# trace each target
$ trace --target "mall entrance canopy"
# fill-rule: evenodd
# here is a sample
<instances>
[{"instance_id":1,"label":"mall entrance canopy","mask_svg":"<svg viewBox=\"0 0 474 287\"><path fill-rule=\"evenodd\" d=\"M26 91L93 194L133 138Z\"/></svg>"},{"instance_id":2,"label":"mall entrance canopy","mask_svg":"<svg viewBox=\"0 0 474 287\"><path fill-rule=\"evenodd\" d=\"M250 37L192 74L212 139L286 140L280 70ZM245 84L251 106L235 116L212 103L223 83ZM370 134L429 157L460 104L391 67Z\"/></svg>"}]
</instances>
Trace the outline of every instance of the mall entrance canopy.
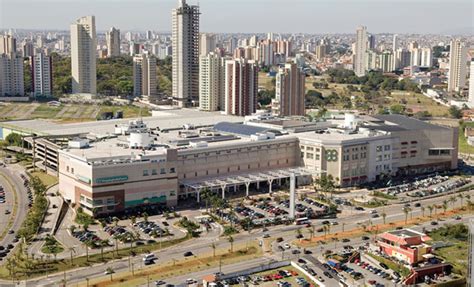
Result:
<instances>
[{"instance_id":1,"label":"mall entrance canopy","mask_svg":"<svg viewBox=\"0 0 474 287\"><path fill-rule=\"evenodd\" d=\"M181 180L179 185L184 186L184 188L186 195L192 194L196 194L198 203L200 200L200 193L206 189L213 190L221 190L223 200L225 197L226 188L233 186L235 190L236 186L246 185L246 196L249 196L249 185L256 182L258 189L261 182L267 182L269 186L269 193L272 193L272 183L277 179L280 183L282 179L289 179L292 173L296 178L313 176L320 174L316 171L311 171L303 167L292 167L287 168L273 169L261 171L245 172L232 174L228 174L225 176L220 176L206 177L189 180Z\"/></svg>"}]
</instances>

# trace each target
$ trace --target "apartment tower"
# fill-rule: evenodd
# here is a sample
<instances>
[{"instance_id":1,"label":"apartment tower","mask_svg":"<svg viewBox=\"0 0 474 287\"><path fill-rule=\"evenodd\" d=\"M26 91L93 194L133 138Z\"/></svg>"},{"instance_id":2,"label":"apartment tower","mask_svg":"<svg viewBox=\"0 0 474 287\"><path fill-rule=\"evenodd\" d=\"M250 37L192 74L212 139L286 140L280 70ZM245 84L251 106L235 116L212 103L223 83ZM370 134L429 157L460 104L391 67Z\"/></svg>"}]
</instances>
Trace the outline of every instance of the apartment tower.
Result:
<instances>
[{"instance_id":1,"label":"apartment tower","mask_svg":"<svg viewBox=\"0 0 474 287\"><path fill-rule=\"evenodd\" d=\"M458 39L451 41L450 46L450 62L448 78L448 92L459 92L465 86L467 69L467 49L465 43Z\"/></svg>"},{"instance_id":2,"label":"apartment tower","mask_svg":"<svg viewBox=\"0 0 474 287\"><path fill-rule=\"evenodd\" d=\"M199 6L193 5L188 5L185 0L179 0L179 7L172 10L172 90L173 104L182 107L191 106L198 103L199 91Z\"/></svg>"},{"instance_id":3,"label":"apartment tower","mask_svg":"<svg viewBox=\"0 0 474 287\"><path fill-rule=\"evenodd\" d=\"M71 34L71 57L72 79L72 93L77 93L96 94L96 52L97 46L95 20L95 16L86 16L81 18L80 18L70 26Z\"/></svg>"},{"instance_id":4,"label":"apartment tower","mask_svg":"<svg viewBox=\"0 0 474 287\"><path fill-rule=\"evenodd\" d=\"M254 60L240 59L230 60L225 62L225 110L226 114L242 116L250 115L256 111L257 103L258 79L258 68Z\"/></svg>"},{"instance_id":5,"label":"apartment tower","mask_svg":"<svg viewBox=\"0 0 474 287\"><path fill-rule=\"evenodd\" d=\"M354 71L357 76L364 76L366 72L366 55L368 39L367 34L367 29L365 26L361 26L357 28L356 35L356 39L354 57Z\"/></svg>"},{"instance_id":6,"label":"apartment tower","mask_svg":"<svg viewBox=\"0 0 474 287\"><path fill-rule=\"evenodd\" d=\"M272 114L280 116L305 116L305 73L298 67L296 63L288 63L282 68L280 68L276 77L276 93L275 98L272 102Z\"/></svg>"},{"instance_id":7,"label":"apartment tower","mask_svg":"<svg viewBox=\"0 0 474 287\"><path fill-rule=\"evenodd\" d=\"M115 57L120 56L120 45L121 43L120 30L115 28L116 27L112 27L109 31L106 32L107 53L108 58L109 57Z\"/></svg>"}]
</instances>

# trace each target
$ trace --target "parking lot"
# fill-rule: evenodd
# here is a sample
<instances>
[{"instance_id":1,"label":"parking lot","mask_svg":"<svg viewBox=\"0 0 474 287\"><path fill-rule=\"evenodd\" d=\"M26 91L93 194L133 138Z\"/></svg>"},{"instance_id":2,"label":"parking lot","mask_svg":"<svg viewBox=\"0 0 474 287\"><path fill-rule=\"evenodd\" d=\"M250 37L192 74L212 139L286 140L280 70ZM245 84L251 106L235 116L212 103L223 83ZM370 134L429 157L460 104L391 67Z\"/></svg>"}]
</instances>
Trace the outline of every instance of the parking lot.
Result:
<instances>
[{"instance_id":1,"label":"parking lot","mask_svg":"<svg viewBox=\"0 0 474 287\"><path fill-rule=\"evenodd\" d=\"M240 203L231 210L217 210L216 215L225 220L234 224L239 224L245 219L251 219L251 227L266 227L271 225L288 224L292 223L289 217L289 207L290 201L282 195L275 194L271 197L266 195L260 196L248 202ZM296 200L295 209L295 215L297 219L297 223L305 224L309 223L311 219L317 219L325 217L328 213L328 206L310 198L306 198L303 200ZM244 225L243 228L248 229Z\"/></svg>"},{"instance_id":2,"label":"parking lot","mask_svg":"<svg viewBox=\"0 0 474 287\"><path fill-rule=\"evenodd\" d=\"M284 267L253 274L246 276L240 276L223 280L219 282L224 286L242 286L242 284L250 284L262 286L275 287L273 286L284 287L297 286L304 287L317 286L312 280L300 272L295 268L291 266Z\"/></svg>"}]
</instances>

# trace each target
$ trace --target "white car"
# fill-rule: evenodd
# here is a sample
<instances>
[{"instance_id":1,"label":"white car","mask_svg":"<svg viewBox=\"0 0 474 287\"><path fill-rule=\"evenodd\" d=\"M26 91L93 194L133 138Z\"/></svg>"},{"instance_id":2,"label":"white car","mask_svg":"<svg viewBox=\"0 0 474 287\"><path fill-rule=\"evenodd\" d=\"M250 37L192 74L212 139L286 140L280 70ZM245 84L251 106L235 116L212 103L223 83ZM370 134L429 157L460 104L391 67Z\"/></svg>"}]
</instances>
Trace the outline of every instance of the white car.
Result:
<instances>
[{"instance_id":1,"label":"white car","mask_svg":"<svg viewBox=\"0 0 474 287\"><path fill-rule=\"evenodd\" d=\"M144 255L143 260L144 261L156 260L157 258L155 254L151 253Z\"/></svg>"},{"instance_id":2,"label":"white car","mask_svg":"<svg viewBox=\"0 0 474 287\"><path fill-rule=\"evenodd\" d=\"M290 249L291 247L288 243L284 243L283 246L285 249Z\"/></svg>"},{"instance_id":3,"label":"white car","mask_svg":"<svg viewBox=\"0 0 474 287\"><path fill-rule=\"evenodd\" d=\"M187 285L192 284L196 283L196 280L191 278L187 278L189 279L186 279L186 284L189 284Z\"/></svg>"}]
</instances>

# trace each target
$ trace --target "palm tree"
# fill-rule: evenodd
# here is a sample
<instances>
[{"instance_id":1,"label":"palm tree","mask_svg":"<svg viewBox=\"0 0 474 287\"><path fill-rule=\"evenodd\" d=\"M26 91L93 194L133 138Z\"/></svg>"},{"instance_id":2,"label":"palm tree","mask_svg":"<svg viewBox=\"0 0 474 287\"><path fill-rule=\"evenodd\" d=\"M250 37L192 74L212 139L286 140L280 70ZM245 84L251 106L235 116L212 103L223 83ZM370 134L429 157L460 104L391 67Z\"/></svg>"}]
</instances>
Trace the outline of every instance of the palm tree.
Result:
<instances>
[{"instance_id":1,"label":"palm tree","mask_svg":"<svg viewBox=\"0 0 474 287\"><path fill-rule=\"evenodd\" d=\"M405 224L407 224L408 215L410 211L410 208L409 207L405 207L404 206L403 211L405 215Z\"/></svg>"},{"instance_id":2,"label":"palm tree","mask_svg":"<svg viewBox=\"0 0 474 287\"><path fill-rule=\"evenodd\" d=\"M201 199L204 199L206 207L206 212L208 212L209 201L212 195L209 188L206 187L200 194Z\"/></svg>"},{"instance_id":3,"label":"palm tree","mask_svg":"<svg viewBox=\"0 0 474 287\"><path fill-rule=\"evenodd\" d=\"M73 253L75 253L75 248L73 247L69 247L70 257L70 261L72 267L73 264Z\"/></svg>"},{"instance_id":4,"label":"palm tree","mask_svg":"<svg viewBox=\"0 0 474 287\"><path fill-rule=\"evenodd\" d=\"M233 253L233 248L234 238L231 236L228 237L228 241L230 244L230 252Z\"/></svg>"},{"instance_id":5,"label":"palm tree","mask_svg":"<svg viewBox=\"0 0 474 287\"><path fill-rule=\"evenodd\" d=\"M314 236L314 228L308 228L309 236L310 234L309 241L311 241Z\"/></svg>"},{"instance_id":6,"label":"palm tree","mask_svg":"<svg viewBox=\"0 0 474 287\"><path fill-rule=\"evenodd\" d=\"M444 200L442 206L442 207L444 211L445 214L448 208L448 201L446 200Z\"/></svg>"},{"instance_id":7,"label":"palm tree","mask_svg":"<svg viewBox=\"0 0 474 287\"><path fill-rule=\"evenodd\" d=\"M459 198L461 202L461 208L463 208L463 206L464 194L462 193L460 193L456 196Z\"/></svg>"},{"instance_id":8,"label":"palm tree","mask_svg":"<svg viewBox=\"0 0 474 287\"><path fill-rule=\"evenodd\" d=\"M432 216L432 212L434 207L432 206L434 205L428 205L427 207L429 211L430 215L431 218Z\"/></svg>"},{"instance_id":9,"label":"palm tree","mask_svg":"<svg viewBox=\"0 0 474 287\"><path fill-rule=\"evenodd\" d=\"M470 194L467 194L463 197L469 202L470 202L470 198L471 198ZM468 206L470 205L468 204L467 204Z\"/></svg>"},{"instance_id":10,"label":"palm tree","mask_svg":"<svg viewBox=\"0 0 474 287\"><path fill-rule=\"evenodd\" d=\"M425 209L425 207L421 206L421 208L420 208L422 213L422 217L424 217Z\"/></svg>"},{"instance_id":11,"label":"palm tree","mask_svg":"<svg viewBox=\"0 0 474 287\"><path fill-rule=\"evenodd\" d=\"M386 224L386 220L387 214L384 212L383 211L381 215L383 219L383 224L385 225Z\"/></svg>"},{"instance_id":12,"label":"palm tree","mask_svg":"<svg viewBox=\"0 0 474 287\"><path fill-rule=\"evenodd\" d=\"M100 240L99 243L101 254L101 260L104 261L104 255L103 253L104 247L108 246L108 241L106 240Z\"/></svg>"},{"instance_id":13,"label":"palm tree","mask_svg":"<svg viewBox=\"0 0 474 287\"><path fill-rule=\"evenodd\" d=\"M213 243L215 242L211 243L210 247L213 249L213 257L215 257L216 247L217 247L215 243Z\"/></svg>"},{"instance_id":14,"label":"palm tree","mask_svg":"<svg viewBox=\"0 0 474 287\"><path fill-rule=\"evenodd\" d=\"M85 222L83 225L83 230L87 232L88 231L89 223Z\"/></svg>"},{"instance_id":15,"label":"palm tree","mask_svg":"<svg viewBox=\"0 0 474 287\"><path fill-rule=\"evenodd\" d=\"M130 219L132 226L135 224L136 224L136 216L131 216Z\"/></svg>"},{"instance_id":16,"label":"palm tree","mask_svg":"<svg viewBox=\"0 0 474 287\"><path fill-rule=\"evenodd\" d=\"M88 263L89 260L89 252L88 252L90 241L87 240L83 242L84 247L85 245L86 255L86 259Z\"/></svg>"},{"instance_id":17,"label":"palm tree","mask_svg":"<svg viewBox=\"0 0 474 287\"><path fill-rule=\"evenodd\" d=\"M106 274L109 274L110 276L110 280L113 281L113 273L115 273L115 272L112 267L108 267L106 270Z\"/></svg>"},{"instance_id":18,"label":"palm tree","mask_svg":"<svg viewBox=\"0 0 474 287\"><path fill-rule=\"evenodd\" d=\"M345 230L345 224L347 224L343 222L342 225L342 232L346 231Z\"/></svg>"},{"instance_id":19,"label":"palm tree","mask_svg":"<svg viewBox=\"0 0 474 287\"><path fill-rule=\"evenodd\" d=\"M145 222L148 222L148 215L145 211L142 215Z\"/></svg>"},{"instance_id":20,"label":"palm tree","mask_svg":"<svg viewBox=\"0 0 474 287\"><path fill-rule=\"evenodd\" d=\"M297 238L300 238L302 234L301 228L297 228L299 229L296 229L295 234L296 232Z\"/></svg>"},{"instance_id":21,"label":"palm tree","mask_svg":"<svg viewBox=\"0 0 474 287\"><path fill-rule=\"evenodd\" d=\"M451 197L450 195L449 202L451 203L452 207L453 210L454 208L454 206L457 200L456 196L452 195Z\"/></svg>"}]
</instances>

